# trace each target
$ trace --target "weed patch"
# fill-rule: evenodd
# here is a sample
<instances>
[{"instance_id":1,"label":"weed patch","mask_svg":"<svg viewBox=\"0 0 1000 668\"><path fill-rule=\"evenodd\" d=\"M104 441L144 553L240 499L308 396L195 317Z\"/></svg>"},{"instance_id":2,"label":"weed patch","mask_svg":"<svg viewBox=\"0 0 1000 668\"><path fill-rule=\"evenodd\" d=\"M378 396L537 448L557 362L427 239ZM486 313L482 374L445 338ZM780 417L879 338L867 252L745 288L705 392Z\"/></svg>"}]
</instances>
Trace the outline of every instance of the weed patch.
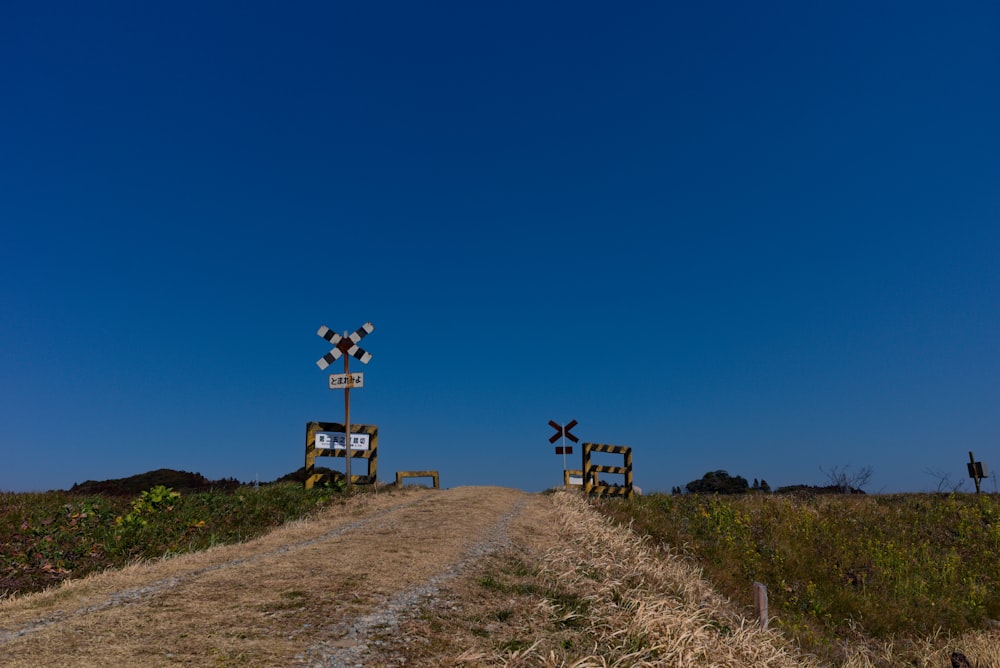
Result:
<instances>
[{"instance_id":1,"label":"weed patch","mask_svg":"<svg viewBox=\"0 0 1000 668\"><path fill-rule=\"evenodd\" d=\"M296 483L279 483L258 488L240 487L232 491L215 490L183 494L159 484L131 499L122 496L86 495L65 492L25 493L0 493L0 544L5 545L0 557L0 598L40 591L66 580L141 560L195 551L216 545L240 542L259 536L289 520L298 519L345 496L336 486L306 490Z\"/></svg>"},{"instance_id":2,"label":"weed patch","mask_svg":"<svg viewBox=\"0 0 1000 668\"><path fill-rule=\"evenodd\" d=\"M956 635L987 627L1000 613L1000 499L989 495L795 496L753 494L741 496L649 495L629 502L614 500L596 504L604 513L659 542L680 548L702 567L706 576L721 592L734 600L748 601L754 580L767 584L772 623L808 650L837 660L844 639L884 642L939 634Z\"/></svg>"}]
</instances>

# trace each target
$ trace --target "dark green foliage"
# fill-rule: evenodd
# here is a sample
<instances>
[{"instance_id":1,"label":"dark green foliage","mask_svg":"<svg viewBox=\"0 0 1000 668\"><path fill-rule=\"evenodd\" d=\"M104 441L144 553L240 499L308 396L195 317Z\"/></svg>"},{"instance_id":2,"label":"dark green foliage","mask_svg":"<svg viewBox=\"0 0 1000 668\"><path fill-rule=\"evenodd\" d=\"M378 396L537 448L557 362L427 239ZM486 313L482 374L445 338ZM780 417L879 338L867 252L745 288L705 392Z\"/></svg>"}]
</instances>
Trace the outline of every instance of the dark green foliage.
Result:
<instances>
[{"instance_id":1,"label":"dark green foliage","mask_svg":"<svg viewBox=\"0 0 1000 668\"><path fill-rule=\"evenodd\" d=\"M326 467L314 466L314 473L324 476L319 482L320 485L326 482L335 482L342 479L345 479L345 475L339 471L335 471ZM277 479L276 482L296 482L303 485L309 476L304 466Z\"/></svg>"},{"instance_id":2,"label":"dark green foliage","mask_svg":"<svg viewBox=\"0 0 1000 668\"><path fill-rule=\"evenodd\" d=\"M208 491L212 489L233 490L240 486L240 482L233 478L211 481L200 474L170 469L160 469L124 478L98 481L89 480L75 485L69 490L76 494L91 495L96 494L126 496L133 496L158 486L166 487L184 493Z\"/></svg>"},{"instance_id":3,"label":"dark green foliage","mask_svg":"<svg viewBox=\"0 0 1000 668\"><path fill-rule=\"evenodd\" d=\"M746 479L741 476L730 476L724 469L706 473L702 479L689 482L685 487L690 494L742 494L747 492L750 488Z\"/></svg>"},{"instance_id":4,"label":"dark green foliage","mask_svg":"<svg viewBox=\"0 0 1000 668\"><path fill-rule=\"evenodd\" d=\"M128 499L121 497L81 496L60 492L22 494L0 493L0 542L3 546L0 556L0 595L41 590L74 575L80 575L104 569L108 562L107 546L115 531L115 518L131 508Z\"/></svg>"},{"instance_id":5,"label":"dark green foliage","mask_svg":"<svg viewBox=\"0 0 1000 668\"><path fill-rule=\"evenodd\" d=\"M219 489L183 494L163 485L156 485L131 499L118 495L85 495L60 491L22 494L0 492L0 556L0 596L38 591L66 579L126 564L138 558L157 558L164 555L198 550L217 544L237 542L259 536L289 520L298 518L343 497L336 486L323 486L306 491L300 483L277 483L258 487L237 486L232 492Z\"/></svg>"}]
</instances>

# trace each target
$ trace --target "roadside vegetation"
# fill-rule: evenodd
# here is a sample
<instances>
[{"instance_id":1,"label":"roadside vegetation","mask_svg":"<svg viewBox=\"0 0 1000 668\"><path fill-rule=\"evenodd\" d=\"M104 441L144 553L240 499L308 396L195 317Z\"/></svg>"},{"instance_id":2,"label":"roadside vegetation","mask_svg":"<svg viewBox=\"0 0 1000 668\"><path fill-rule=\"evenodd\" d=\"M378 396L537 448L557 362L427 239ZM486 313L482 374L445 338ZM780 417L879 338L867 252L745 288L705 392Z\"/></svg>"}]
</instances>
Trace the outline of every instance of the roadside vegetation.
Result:
<instances>
[{"instance_id":1,"label":"roadside vegetation","mask_svg":"<svg viewBox=\"0 0 1000 668\"><path fill-rule=\"evenodd\" d=\"M663 550L592 511L583 495L558 491L535 500L511 524L511 544L480 561L470 573L449 583L397 627L388 628L369 644L384 643L386 655L368 665L392 665L452 667L495 666L506 668L651 668L663 666L682 668L809 668L821 665L799 653L784 637L747 621L734 606L716 593L687 559Z\"/></svg>"},{"instance_id":2,"label":"roadside vegetation","mask_svg":"<svg viewBox=\"0 0 1000 668\"><path fill-rule=\"evenodd\" d=\"M321 485L307 491L299 482L279 482L260 486L223 485L221 489L183 493L159 483L133 496L55 491L40 493L0 493L0 600L13 595L39 591L69 579L142 560L195 551L216 545L243 541L259 536L290 520L297 519L346 496L339 483Z\"/></svg>"},{"instance_id":3,"label":"roadside vegetation","mask_svg":"<svg viewBox=\"0 0 1000 668\"><path fill-rule=\"evenodd\" d=\"M840 663L851 647L926 648L928 643L1000 626L1000 531L1000 496L957 494L913 494L884 496L750 493L741 495L655 494L633 499L594 502L603 513L696 562L718 591L735 602L751 606L753 582L766 584L772 626L817 656Z\"/></svg>"},{"instance_id":4,"label":"roadside vegetation","mask_svg":"<svg viewBox=\"0 0 1000 668\"><path fill-rule=\"evenodd\" d=\"M740 493L654 494L633 499L589 499L590 505L616 524L633 530L608 533L574 507L587 504L575 495L557 494L563 533L580 543L565 553L549 551L533 560L527 553L511 554L480 575L463 620L454 611L433 613L422 632L466 637L482 653L464 656L469 664L489 657L503 665L545 665L554 655L583 661L577 665L656 665L670 655L665 634L686 638L705 633L748 634L740 620L725 618L727 607L690 583L699 573L751 620L753 582L767 585L771 629L825 665L860 666L900 665L935 666L953 650L964 650L982 666L1000 663L1000 496L960 494L871 495L764 492L765 485L714 472L702 480L725 489L739 487ZM173 476L156 476L76 486L77 492L0 493L0 599L42 590L64 581L111 568L255 538L282 524L347 499L348 494L333 476L307 492L292 473L283 481L257 486ZM755 635L746 642L765 642L754 665L787 665L781 639L762 640ZM691 618L687 630L667 630L667 618ZM660 573L681 564L695 567L693 577ZM747 648L732 657L714 665L746 665ZM855 492L847 483L833 488Z\"/></svg>"}]
</instances>

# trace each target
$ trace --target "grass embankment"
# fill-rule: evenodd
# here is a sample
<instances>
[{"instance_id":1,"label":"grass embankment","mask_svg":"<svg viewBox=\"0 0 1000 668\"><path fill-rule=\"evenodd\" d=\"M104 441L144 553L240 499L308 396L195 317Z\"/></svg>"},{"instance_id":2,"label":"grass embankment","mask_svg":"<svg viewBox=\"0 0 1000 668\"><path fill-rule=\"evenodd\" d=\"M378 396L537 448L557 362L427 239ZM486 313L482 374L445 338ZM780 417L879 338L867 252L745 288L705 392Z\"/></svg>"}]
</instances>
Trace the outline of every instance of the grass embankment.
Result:
<instances>
[{"instance_id":1,"label":"grass embankment","mask_svg":"<svg viewBox=\"0 0 1000 668\"><path fill-rule=\"evenodd\" d=\"M298 518L343 496L334 486L305 491L300 483L276 483L258 488L241 487L233 491L216 491L182 494L159 485L133 498L102 495L81 495L58 491L39 493L0 493L0 597L39 591L62 581L136 561L203 549L214 545L243 541L263 534L286 521Z\"/></svg>"},{"instance_id":2,"label":"grass embankment","mask_svg":"<svg viewBox=\"0 0 1000 668\"><path fill-rule=\"evenodd\" d=\"M664 550L591 511L581 495L557 492L537 515L525 517L515 549L498 553L485 563L478 579L450 591L449 599L461 602L437 607L398 634L414 645L438 642L466 650L445 665L564 668L651 668L665 666L684 668L798 668L819 666L812 658L799 656L781 635L762 630L711 588L688 559ZM417 654L413 665L432 665Z\"/></svg>"},{"instance_id":3,"label":"grass embankment","mask_svg":"<svg viewBox=\"0 0 1000 668\"><path fill-rule=\"evenodd\" d=\"M750 603L753 581L767 585L772 624L794 639L805 649L831 659L841 658L846 644L911 644L988 628L1000 615L1000 498L986 495L796 496L753 494L739 496L652 495L629 501L611 501L599 504L606 514L694 558L718 590L735 601Z\"/></svg>"}]
</instances>

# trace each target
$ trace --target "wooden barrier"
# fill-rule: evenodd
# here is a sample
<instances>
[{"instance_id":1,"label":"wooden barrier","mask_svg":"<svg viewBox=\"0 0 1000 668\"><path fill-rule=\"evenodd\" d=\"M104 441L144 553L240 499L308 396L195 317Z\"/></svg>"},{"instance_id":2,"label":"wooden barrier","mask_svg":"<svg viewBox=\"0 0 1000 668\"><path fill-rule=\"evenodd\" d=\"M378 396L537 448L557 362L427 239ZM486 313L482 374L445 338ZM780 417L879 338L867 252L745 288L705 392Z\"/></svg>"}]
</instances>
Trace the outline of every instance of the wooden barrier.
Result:
<instances>
[{"instance_id":1,"label":"wooden barrier","mask_svg":"<svg viewBox=\"0 0 1000 668\"><path fill-rule=\"evenodd\" d=\"M431 477L433 480L433 489L440 489L439 472L435 470L433 471L430 470L426 471L396 471L396 487L403 487L403 478L410 478Z\"/></svg>"},{"instance_id":2,"label":"wooden barrier","mask_svg":"<svg viewBox=\"0 0 1000 668\"><path fill-rule=\"evenodd\" d=\"M377 479L378 429L376 425L369 425L351 424L351 435L368 435L368 450L356 450L325 448L317 448L317 434L324 432L344 433L344 424L340 423L314 422L308 422L306 432L306 443L305 466L306 472L305 489L311 489L323 476L315 473L315 459L320 456L339 457L346 457L349 451L351 460L363 459L367 461L368 470L367 475L354 475L352 470L351 484L375 484Z\"/></svg>"},{"instance_id":3,"label":"wooden barrier","mask_svg":"<svg viewBox=\"0 0 1000 668\"><path fill-rule=\"evenodd\" d=\"M632 450L629 446L623 446L589 443L583 443L583 469L584 491L588 494L603 496L623 496L629 499L633 498ZM591 463L591 452L600 452L624 455L624 467L596 465ZM625 479L625 485L618 485L600 484L596 478L599 473L623 475Z\"/></svg>"}]
</instances>

